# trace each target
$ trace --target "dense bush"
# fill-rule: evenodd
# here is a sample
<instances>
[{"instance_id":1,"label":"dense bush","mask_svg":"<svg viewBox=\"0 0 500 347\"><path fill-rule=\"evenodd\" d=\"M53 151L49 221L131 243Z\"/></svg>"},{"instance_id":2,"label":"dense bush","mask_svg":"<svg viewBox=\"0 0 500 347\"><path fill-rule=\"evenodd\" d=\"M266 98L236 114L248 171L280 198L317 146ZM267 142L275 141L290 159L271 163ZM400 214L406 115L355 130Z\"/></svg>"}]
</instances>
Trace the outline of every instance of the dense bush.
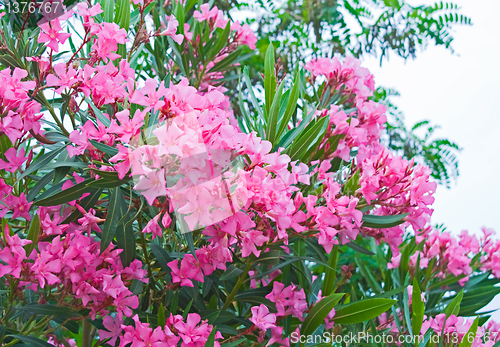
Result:
<instances>
[{"instance_id":1,"label":"dense bush","mask_svg":"<svg viewBox=\"0 0 500 347\"><path fill-rule=\"evenodd\" d=\"M436 185L429 168L397 156L382 144L387 108L371 99L375 90L374 78L357 58L320 58L298 63L293 73L285 74L272 44L266 51L262 75L251 76L245 63L258 40L249 26L229 21L218 8L190 0L183 2L104 1L94 4L81 3L51 16L42 3L39 12L7 6L2 18L0 70L0 215L2 219L0 300L2 304L0 336L3 345L114 346L244 346L333 345L325 337L334 337L334 345L497 346L499 326L478 312L498 293L500 244L486 228L481 238L463 232L458 238L429 226ZM230 98L237 100L238 118L232 112ZM224 85L236 76L238 90ZM374 340L352 340L370 334Z\"/></svg>"}]
</instances>

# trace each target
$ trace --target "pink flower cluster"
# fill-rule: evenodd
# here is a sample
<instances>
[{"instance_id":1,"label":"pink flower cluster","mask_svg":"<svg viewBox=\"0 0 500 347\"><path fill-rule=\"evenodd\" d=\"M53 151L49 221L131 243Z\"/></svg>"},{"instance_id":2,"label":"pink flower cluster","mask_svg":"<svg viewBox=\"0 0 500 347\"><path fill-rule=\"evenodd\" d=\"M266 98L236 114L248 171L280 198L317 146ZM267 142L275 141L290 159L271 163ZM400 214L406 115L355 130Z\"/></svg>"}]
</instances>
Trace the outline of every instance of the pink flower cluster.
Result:
<instances>
[{"instance_id":1,"label":"pink flower cluster","mask_svg":"<svg viewBox=\"0 0 500 347\"><path fill-rule=\"evenodd\" d=\"M447 341L452 345L458 346L460 342L464 337L472 326L474 319L468 319L451 315L446 319L445 313L437 315L435 318L430 317L424 320L420 333L423 335L430 328L437 334L444 337L444 341ZM477 329L476 335L472 343L472 347L492 347L500 339L500 335L498 335L498 324L493 321L490 321L487 326L479 326ZM465 336L466 341L470 342L472 338ZM486 342L483 342L483 337L486 337Z\"/></svg>"},{"instance_id":2,"label":"pink flower cluster","mask_svg":"<svg viewBox=\"0 0 500 347\"><path fill-rule=\"evenodd\" d=\"M214 327L205 321L201 321L201 317L197 313L192 313L187 316L185 322L181 315L170 315L166 322L165 326L158 326L153 330L148 323L142 323L137 314L133 318L135 326L125 325L120 317L115 318L108 316L104 319L103 324L107 330L99 330L101 341L110 338L107 342L108 345L114 346L119 336L120 338L120 347L129 345L134 346L171 347L175 347L179 345L179 341L181 347L203 347ZM222 339L220 332L216 332L215 337L215 347L221 346L217 340Z\"/></svg>"},{"instance_id":3,"label":"pink flower cluster","mask_svg":"<svg viewBox=\"0 0 500 347\"><path fill-rule=\"evenodd\" d=\"M91 316L104 315L109 312L108 307L114 307L118 316L130 316L133 309L138 308L138 298L126 287L135 279L147 282L144 278L146 274L139 260L134 260L128 267L123 268L118 256L121 250L113 250L114 246L110 244L104 252L100 252L100 242L96 242L93 237L85 236L83 232L85 227L83 222L81 227L74 224L60 226L67 231L64 236L58 235L49 242L42 241L38 243L38 252L35 248L30 254L26 254L24 247L32 241L20 239L18 235L10 236L7 226L5 230L6 243L0 252L0 258L6 265L0 264L0 276L10 275L9 281L18 280L19 285L18 290L29 288L33 290L50 285L61 290L61 303L63 303L67 294L78 300L80 306L91 309Z\"/></svg>"},{"instance_id":4,"label":"pink flower cluster","mask_svg":"<svg viewBox=\"0 0 500 347\"><path fill-rule=\"evenodd\" d=\"M486 228L482 228L483 234L479 239L476 235L471 235L464 229L457 238L448 232L441 232L437 230L432 231L428 228L417 235L417 242L423 242L424 244L422 251L416 251L410 258L410 266L416 266L419 257L419 263L421 268L427 268L431 260L435 258L434 267L437 272L437 276L444 278L451 274L455 276L463 276L459 282L462 286L469 280L469 276L473 273L472 260L479 256L478 261L475 265L483 271L492 271L493 277L500 278L500 269L499 265L500 253L500 242L493 239L494 231Z\"/></svg>"},{"instance_id":5,"label":"pink flower cluster","mask_svg":"<svg viewBox=\"0 0 500 347\"><path fill-rule=\"evenodd\" d=\"M361 60L352 57L348 57L342 62L336 58L317 58L312 60L305 65L305 69L310 70L314 80L319 76L325 79L328 87L332 87L334 91L340 90L341 87L345 87L344 94L356 94L356 99L365 99L370 96L371 96L374 89L374 80L368 69L361 67Z\"/></svg>"},{"instance_id":6,"label":"pink flower cluster","mask_svg":"<svg viewBox=\"0 0 500 347\"><path fill-rule=\"evenodd\" d=\"M290 315L297 318L303 322L303 313L307 310L308 306L306 300L304 289L299 289L293 284L285 288L284 284L277 282L273 282L273 291L265 297L276 304L277 312L276 316L278 317Z\"/></svg>"}]
</instances>

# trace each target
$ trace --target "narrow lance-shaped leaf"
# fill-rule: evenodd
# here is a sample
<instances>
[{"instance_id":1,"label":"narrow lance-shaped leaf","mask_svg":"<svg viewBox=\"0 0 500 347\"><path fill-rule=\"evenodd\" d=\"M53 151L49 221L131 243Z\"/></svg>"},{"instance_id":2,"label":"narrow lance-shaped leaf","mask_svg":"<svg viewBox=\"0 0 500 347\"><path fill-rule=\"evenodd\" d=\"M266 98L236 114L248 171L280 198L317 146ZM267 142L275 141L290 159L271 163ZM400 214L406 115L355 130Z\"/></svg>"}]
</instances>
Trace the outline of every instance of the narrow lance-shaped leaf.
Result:
<instances>
[{"instance_id":1,"label":"narrow lance-shaped leaf","mask_svg":"<svg viewBox=\"0 0 500 347\"><path fill-rule=\"evenodd\" d=\"M267 50L264 64L265 72L264 86L265 90L265 99L266 115L269 115L270 108L273 101L276 89L276 78L274 69L275 65L274 45L270 43Z\"/></svg>"},{"instance_id":2,"label":"narrow lance-shaped leaf","mask_svg":"<svg viewBox=\"0 0 500 347\"><path fill-rule=\"evenodd\" d=\"M46 153L29 166L18 179L19 180L32 173L38 170L43 168L49 163L60 153L67 147L63 145L57 149L48 153Z\"/></svg>"},{"instance_id":3,"label":"narrow lance-shaped leaf","mask_svg":"<svg viewBox=\"0 0 500 347\"><path fill-rule=\"evenodd\" d=\"M135 257L135 236L133 228L131 222L129 225L130 217L131 212L127 211L127 206L124 204L120 204L120 214L124 216L117 225L115 235L116 233L117 248L123 249L123 251L120 255L121 260L124 267L128 266L132 261Z\"/></svg>"},{"instance_id":4,"label":"narrow lance-shaped leaf","mask_svg":"<svg viewBox=\"0 0 500 347\"><path fill-rule=\"evenodd\" d=\"M450 317L452 315L457 315L460 310L460 304L463 298L464 291L462 289L446 308L444 312L446 314L446 318Z\"/></svg>"},{"instance_id":5,"label":"narrow lance-shaped leaf","mask_svg":"<svg viewBox=\"0 0 500 347\"><path fill-rule=\"evenodd\" d=\"M284 83L282 82L278 88L271 107L269 111L268 122L266 132L266 138L274 145L277 138L276 132L278 121L279 116L279 112L281 101Z\"/></svg>"},{"instance_id":6,"label":"narrow lance-shaped leaf","mask_svg":"<svg viewBox=\"0 0 500 347\"><path fill-rule=\"evenodd\" d=\"M120 188L113 188L109 190L108 197L109 201L106 219L102 228L101 245L101 252L105 250L109 246L113 239L115 235L118 223L123 216L121 213L124 209L124 201L123 196L121 193Z\"/></svg>"},{"instance_id":7,"label":"narrow lance-shaped leaf","mask_svg":"<svg viewBox=\"0 0 500 347\"><path fill-rule=\"evenodd\" d=\"M279 139L281 135L285 130L292 116L295 111L297 106L297 102L300 94L301 89L300 80L300 75L298 70L294 79L293 85L285 112L282 119L279 120L279 126L278 130L276 134L276 138Z\"/></svg>"},{"instance_id":8,"label":"narrow lance-shaped leaf","mask_svg":"<svg viewBox=\"0 0 500 347\"><path fill-rule=\"evenodd\" d=\"M302 324L300 332L301 334L306 336L310 335L322 324L323 324L325 319L335 306L345 294L343 293L334 293L325 297L320 301L314 305L310 311ZM300 345L303 346L305 343Z\"/></svg>"},{"instance_id":9,"label":"narrow lance-shaped leaf","mask_svg":"<svg viewBox=\"0 0 500 347\"><path fill-rule=\"evenodd\" d=\"M358 301L339 309L337 308L334 320L336 324L354 324L363 322L374 318L385 312L393 306L398 301L389 299L375 298L377 299L367 299Z\"/></svg>"},{"instance_id":10,"label":"narrow lance-shaped leaf","mask_svg":"<svg viewBox=\"0 0 500 347\"><path fill-rule=\"evenodd\" d=\"M419 284L416 278L414 278L413 281L412 305L412 326L414 335L418 335L420 332L422 326L424 313L425 305L421 297L421 292Z\"/></svg>"},{"instance_id":11,"label":"narrow lance-shaped leaf","mask_svg":"<svg viewBox=\"0 0 500 347\"><path fill-rule=\"evenodd\" d=\"M409 214L407 213L403 214L395 215L380 216L376 215L363 215L363 226L373 228L387 228L396 226L405 222L403 219Z\"/></svg>"},{"instance_id":12,"label":"narrow lance-shaped leaf","mask_svg":"<svg viewBox=\"0 0 500 347\"><path fill-rule=\"evenodd\" d=\"M40 228L41 222L40 224L40 219L38 214L36 214L31 222L30 227L28 233L27 239L32 241L30 244L26 245L25 249L26 253L26 256L30 257L29 256L36 245L38 241L38 239Z\"/></svg>"},{"instance_id":13,"label":"narrow lance-shaped leaf","mask_svg":"<svg viewBox=\"0 0 500 347\"><path fill-rule=\"evenodd\" d=\"M330 266L325 269L325 277L322 288L322 293L326 294L324 295L329 295L329 294L333 289L335 283L336 277L336 269L338 254L338 250L339 246L335 244L332 251L329 256L328 262L328 266Z\"/></svg>"},{"instance_id":14,"label":"narrow lance-shaped leaf","mask_svg":"<svg viewBox=\"0 0 500 347\"><path fill-rule=\"evenodd\" d=\"M89 178L82 182L44 199L36 201L33 205L42 206L55 206L75 200L81 198L82 194L87 193L94 190L96 188L88 187L87 184L93 181L93 178Z\"/></svg>"}]
</instances>

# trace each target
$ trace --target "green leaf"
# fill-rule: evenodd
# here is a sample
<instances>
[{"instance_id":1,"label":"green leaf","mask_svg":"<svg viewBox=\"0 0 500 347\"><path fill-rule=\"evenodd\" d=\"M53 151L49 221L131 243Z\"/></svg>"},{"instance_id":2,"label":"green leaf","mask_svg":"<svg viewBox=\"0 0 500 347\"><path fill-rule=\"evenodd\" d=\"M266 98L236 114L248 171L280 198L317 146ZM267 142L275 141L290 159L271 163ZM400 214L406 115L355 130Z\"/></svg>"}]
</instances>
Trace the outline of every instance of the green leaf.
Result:
<instances>
[{"instance_id":1,"label":"green leaf","mask_svg":"<svg viewBox=\"0 0 500 347\"><path fill-rule=\"evenodd\" d=\"M37 182L34 187L30 189L27 196L27 201L29 202L33 201L38 194L45 186L51 182L54 175L54 171L52 171L48 173Z\"/></svg>"},{"instance_id":2,"label":"green leaf","mask_svg":"<svg viewBox=\"0 0 500 347\"><path fill-rule=\"evenodd\" d=\"M343 293L334 293L325 297L320 301L313 306L307 315L302 325L300 330L300 334L307 336L312 335L317 328L322 324L323 324L325 319L335 306L341 299L345 294ZM305 343L301 344L302 347Z\"/></svg>"},{"instance_id":3,"label":"green leaf","mask_svg":"<svg viewBox=\"0 0 500 347\"><path fill-rule=\"evenodd\" d=\"M329 295L333 290L336 279L336 270L338 255L338 250L339 246L335 244L332 251L329 256L328 262L328 266L325 270L325 277L322 288L322 294Z\"/></svg>"},{"instance_id":4,"label":"green leaf","mask_svg":"<svg viewBox=\"0 0 500 347\"><path fill-rule=\"evenodd\" d=\"M172 259L166 250L160 246L149 242L149 246L155 257L161 267L165 272L170 273L171 271L170 266L169 268L168 263L173 260Z\"/></svg>"},{"instance_id":5,"label":"green leaf","mask_svg":"<svg viewBox=\"0 0 500 347\"><path fill-rule=\"evenodd\" d=\"M363 221L362 227L379 228L381 229L393 227L404 223L404 218L409 214L407 213L403 214L395 215L380 216L376 215L368 215L364 214L362 219Z\"/></svg>"},{"instance_id":6,"label":"green leaf","mask_svg":"<svg viewBox=\"0 0 500 347\"><path fill-rule=\"evenodd\" d=\"M275 145L275 141L277 138L277 127L278 123L281 100L283 94L284 81L279 86L269 111L267 127L266 132L266 137L268 141Z\"/></svg>"},{"instance_id":7,"label":"green leaf","mask_svg":"<svg viewBox=\"0 0 500 347\"><path fill-rule=\"evenodd\" d=\"M228 22L226 26L223 30L218 39L216 44L211 47L207 53L207 57L206 60L209 61L213 60L214 57L227 45L229 36L231 30L230 27L230 23Z\"/></svg>"},{"instance_id":8,"label":"green leaf","mask_svg":"<svg viewBox=\"0 0 500 347\"><path fill-rule=\"evenodd\" d=\"M31 222L27 237L27 239L32 241L31 243L26 245L25 249L26 253L26 256L29 257L29 256L36 245L38 241L38 238L40 230L40 225L41 225L39 216L40 215L36 214Z\"/></svg>"},{"instance_id":9,"label":"green leaf","mask_svg":"<svg viewBox=\"0 0 500 347\"><path fill-rule=\"evenodd\" d=\"M122 1L123 5L124 6L120 6L120 17L119 15L120 21L120 28L124 28L127 32L129 29L131 17L131 12L130 5L129 1L125 0Z\"/></svg>"},{"instance_id":10,"label":"green leaf","mask_svg":"<svg viewBox=\"0 0 500 347\"><path fill-rule=\"evenodd\" d=\"M264 116L262 110L256 97L254 93L253 88L249 74L248 66L245 66L243 70L244 80L247 87L249 93L250 99L255 109L258 113L260 119L264 119Z\"/></svg>"},{"instance_id":11,"label":"green leaf","mask_svg":"<svg viewBox=\"0 0 500 347\"><path fill-rule=\"evenodd\" d=\"M59 154L64 150L67 148L63 145L57 149L48 153L46 153L40 157L26 169L23 173L18 179L19 180L32 173L40 169L43 169L48 164Z\"/></svg>"},{"instance_id":12,"label":"green leaf","mask_svg":"<svg viewBox=\"0 0 500 347\"><path fill-rule=\"evenodd\" d=\"M149 5L144 9L143 16L146 16L155 6L156 5L156 1L152 1L154 2L149 3Z\"/></svg>"},{"instance_id":13,"label":"green leaf","mask_svg":"<svg viewBox=\"0 0 500 347\"><path fill-rule=\"evenodd\" d=\"M226 271L221 275L220 280L222 281L226 281L234 278L240 275L243 271L233 265L230 265Z\"/></svg>"},{"instance_id":14,"label":"green leaf","mask_svg":"<svg viewBox=\"0 0 500 347\"><path fill-rule=\"evenodd\" d=\"M227 70L230 65L234 62L241 53L241 49L235 51L231 53L222 60L216 63L208 72L218 72Z\"/></svg>"},{"instance_id":15,"label":"green leaf","mask_svg":"<svg viewBox=\"0 0 500 347\"><path fill-rule=\"evenodd\" d=\"M371 298L387 298L391 296L395 295L403 291L403 290L407 288L405 286L401 286L401 287L396 288L370 297Z\"/></svg>"},{"instance_id":16,"label":"green leaf","mask_svg":"<svg viewBox=\"0 0 500 347\"><path fill-rule=\"evenodd\" d=\"M311 123L310 126L307 126L303 133L293 142L286 152L290 157L292 161L298 160L302 158L303 154L305 154L309 148L315 146L317 142L322 136L326 130L326 126L328 125L329 119L328 117L323 117L315 123Z\"/></svg>"},{"instance_id":17,"label":"green leaf","mask_svg":"<svg viewBox=\"0 0 500 347\"><path fill-rule=\"evenodd\" d=\"M290 145L298 136L302 134L302 132L306 126L313 126L314 123L310 124L312 117L316 111L317 110L317 106L310 110L310 111L305 118L301 120L300 124L292 130L287 132L280 140L278 144L275 148L276 150L278 147L282 147L286 149L290 146Z\"/></svg>"},{"instance_id":18,"label":"green leaf","mask_svg":"<svg viewBox=\"0 0 500 347\"><path fill-rule=\"evenodd\" d=\"M350 196L354 195L354 194L358 188L359 184L359 179L360 177L359 170L357 170L346 183L343 190L345 195Z\"/></svg>"},{"instance_id":19,"label":"green leaf","mask_svg":"<svg viewBox=\"0 0 500 347\"><path fill-rule=\"evenodd\" d=\"M363 322L374 318L385 312L393 306L398 300L377 298L373 299L369 298L352 303L342 308L336 310L335 319L335 324L354 324Z\"/></svg>"},{"instance_id":20,"label":"green leaf","mask_svg":"<svg viewBox=\"0 0 500 347\"><path fill-rule=\"evenodd\" d=\"M479 316L477 316L467 333L464 336L460 344L459 343L459 347L471 347L476 337L479 321Z\"/></svg>"},{"instance_id":21,"label":"green leaf","mask_svg":"<svg viewBox=\"0 0 500 347\"><path fill-rule=\"evenodd\" d=\"M359 253L371 256L375 255L376 254L372 252L358 244L354 242L350 242L345 245Z\"/></svg>"},{"instance_id":22,"label":"green leaf","mask_svg":"<svg viewBox=\"0 0 500 347\"><path fill-rule=\"evenodd\" d=\"M130 178L125 178L122 180L120 180L117 175L116 178L104 177L89 183L88 185L89 187L102 188L112 188L119 187L130 182Z\"/></svg>"},{"instance_id":23,"label":"green leaf","mask_svg":"<svg viewBox=\"0 0 500 347\"><path fill-rule=\"evenodd\" d=\"M94 102L90 101L86 96L84 99L92 110L93 110L94 114L99 121L104 125L107 127L108 127L111 125L111 121L106 117L104 115L93 103Z\"/></svg>"},{"instance_id":24,"label":"green leaf","mask_svg":"<svg viewBox=\"0 0 500 347\"><path fill-rule=\"evenodd\" d=\"M90 192L95 189L86 185L93 181L93 178L89 178L84 181L60 192L43 199L34 202L34 205L41 206L55 206L63 204L81 198L82 194Z\"/></svg>"},{"instance_id":25,"label":"green leaf","mask_svg":"<svg viewBox=\"0 0 500 347\"><path fill-rule=\"evenodd\" d=\"M413 278L413 282L412 305L412 328L414 335L419 335L421 329L424 317L425 305L421 297L421 292L419 284L416 278Z\"/></svg>"},{"instance_id":26,"label":"green leaf","mask_svg":"<svg viewBox=\"0 0 500 347\"><path fill-rule=\"evenodd\" d=\"M131 214L127 210L127 206L124 204L120 204L120 211L119 213L123 216L117 226L115 232L117 244L117 248L124 250L120 255L121 261L124 267L127 267L132 261L135 257L135 236L133 228L132 223L128 223L130 220L130 218L126 218Z\"/></svg>"},{"instance_id":27,"label":"green leaf","mask_svg":"<svg viewBox=\"0 0 500 347\"><path fill-rule=\"evenodd\" d=\"M446 308L444 312L446 315L446 319L452 315L458 315L458 314L460 310L460 304L463 298L464 290L463 292L463 288L458 294L450 303Z\"/></svg>"},{"instance_id":28,"label":"green leaf","mask_svg":"<svg viewBox=\"0 0 500 347\"><path fill-rule=\"evenodd\" d=\"M230 343L224 343L223 347L236 347L240 345L245 341L246 341L246 338L242 338L238 340Z\"/></svg>"},{"instance_id":29,"label":"green leaf","mask_svg":"<svg viewBox=\"0 0 500 347\"><path fill-rule=\"evenodd\" d=\"M192 299L184 309L183 314L182 316L185 321L188 315L192 305L194 301L194 299Z\"/></svg>"},{"instance_id":30,"label":"green leaf","mask_svg":"<svg viewBox=\"0 0 500 347\"><path fill-rule=\"evenodd\" d=\"M360 256L356 252L355 257L355 261L361 274L366 280L372 289L378 294L382 293L382 289L379 283L374 277L371 271L366 267L362 261Z\"/></svg>"},{"instance_id":31,"label":"green leaf","mask_svg":"<svg viewBox=\"0 0 500 347\"><path fill-rule=\"evenodd\" d=\"M101 243L101 252L108 248L115 236L117 227L119 222L123 216L122 213L126 207L124 203L124 199L119 188L109 188L108 199L109 201L106 219L102 228Z\"/></svg>"},{"instance_id":32,"label":"green leaf","mask_svg":"<svg viewBox=\"0 0 500 347\"><path fill-rule=\"evenodd\" d=\"M94 207L102 192L102 189L95 189L90 192L90 195L86 196L80 203L79 205L84 208L87 212L89 209ZM81 212L77 209L75 211L62 222L62 224L68 224L75 221L83 216Z\"/></svg>"},{"instance_id":33,"label":"green leaf","mask_svg":"<svg viewBox=\"0 0 500 347\"><path fill-rule=\"evenodd\" d=\"M80 313L73 311L67 307L61 307L53 305L47 304L30 304L24 306L18 307L17 310L28 312L33 314L37 314L47 316L57 316L69 318L73 318L82 317Z\"/></svg>"},{"instance_id":34,"label":"green leaf","mask_svg":"<svg viewBox=\"0 0 500 347\"><path fill-rule=\"evenodd\" d=\"M53 345L46 342L40 339L34 337L30 335L29 336L23 335L9 335L21 341L26 343L28 346L37 347L53 347Z\"/></svg>"},{"instance_id":35,"label":"green leaf","mask_svg":"<svg viewBox=\"0 0 500 347\"><path fill-rule=\"evenodd\" d=\"M207 347L213 347L215 343L215 335L217 331L215 326L214 325L210 334L207 339L207 340L204 346Z\"/></svg>"},{"instance_id":36,"label":"green leaf","mask_svg":"<svg viewBox=\"0 0 500 347\"><path fill-rule=\"evenodd\" d=\"M90 143L97 149L111 156L114 156L119 153L118 149L115 148L99 142L95 140L90 140Z\"/></svg>"},{"instance_id":37,"label":"green leaf","mask_svg":"<svg viewBox=\"0 0 500 347\"><path fill-rule=\"evenodd\" d=\"M276 138L279 139L281 135L285 130L291 118L297 107L297 102L300 95L301 88L301 83L299 70L297 70L294 80L293 85L287 105L285 112L282 119L280 119L279 124L279 128L276 135Z\"/></svg>"},{"instance_id":38,"label":"green leaf","mask_svg":"<svg viewBox=\"0 0 500 347\"><path fill-rule=\"evenodd\" d=\"M165 310L163 304L164 303L161 303L158 311L157 318L158 326L162 326L161 327L165 326L166 322L165 314Z\"/></svg>"},{"instance_id":39,"label":"green leaf","mask_svg":"<svg viewBox=\"0 0 500 347\"><path fill-rule=\"evenodd\" d=\"M264 67L265 71L264 76L265 77L264 81L265 97L266 115L268 115L273 101L276 89L275 63L274 45L270 43L266 52Z\"/></svg>"},{"instance_id":40,"label":"green leaf","mask_svg":"<svg viewBox=\"0 0 500 347\"><path fill-rule=\"evenodd\" d=\"M4 134L0 136L0 157L1 159L5 159L4 153L9 149L12 147L12 143L8 137Z\"/></svg>"},{"instance_id":41,"label":"green leaf","mask_svg":"<svg viewBox=\"0 0 500 347\"><path fill-rule=\"evenodd\" d=\"M258 306L261 304L263 304L268 307L270 312L272 313L276 313L277 312L276 307L274 303L268 299L262 296L249 296L239 297L235 296L234 301L241 302L249 303L253 306Z\"/></svg>"},{"instance_id":42,"label":"green leaf","mask_svg":"<svg viewBox=\"0 0 500 347\"><path fill-rule=\"evenodd\" d=\"M109 23L113 22L113 17L115 0L103 0L103 15L104 21Z\"/></svg>"}]
</instances>

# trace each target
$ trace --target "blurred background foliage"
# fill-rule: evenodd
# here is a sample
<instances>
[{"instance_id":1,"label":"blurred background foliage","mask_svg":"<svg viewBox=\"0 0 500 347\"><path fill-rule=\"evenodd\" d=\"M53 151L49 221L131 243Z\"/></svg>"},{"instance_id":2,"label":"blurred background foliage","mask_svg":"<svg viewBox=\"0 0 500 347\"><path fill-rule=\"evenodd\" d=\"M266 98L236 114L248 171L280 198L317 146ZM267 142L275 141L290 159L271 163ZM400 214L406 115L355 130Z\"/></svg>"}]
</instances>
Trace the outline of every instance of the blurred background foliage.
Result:
<instances>
[{"instance_id":1,"label":"blurred background foliage","mask_svg":"<svg viewBox=\"0 0 500 347\"><path fill-rule=\"evenodd\" d=\"M472 25L471 19L460 13L460 9L455 3L439 2L429 5L414 6L403 0L289 0L285 1L265 0L215 0L215 5L230 15L238 11L255 14L245 20L256 30L258 39L257 48L259 52L244 63L251 69L250 76L258 76L255 72L264 70L264 54L271 41L281 62L283 74L291 74L294 67L300 62L304 62L316 57L331 57L337 55L350 55L361 59L368 56L378 57L381 64L388 63L390 54L406 59L413 59L429 45L443 46L452 53L453 29L455 25ZM461 150L457 144L445 138L436 138L433 133L438 127L425 120L409 127L405 124L403 114L390 99L398 95L397 91L380 87L371 99L387 105L386 145L396 153L425 164L431 168L433 177L441 184L447 187L459 176L457 153ZM238 91L238 78L235 76L225 84L231 90ZM238 114L237 93L232 96L234 109ZM260 80L253 80L257 85Z\"/></svg>"}]
</instances>

